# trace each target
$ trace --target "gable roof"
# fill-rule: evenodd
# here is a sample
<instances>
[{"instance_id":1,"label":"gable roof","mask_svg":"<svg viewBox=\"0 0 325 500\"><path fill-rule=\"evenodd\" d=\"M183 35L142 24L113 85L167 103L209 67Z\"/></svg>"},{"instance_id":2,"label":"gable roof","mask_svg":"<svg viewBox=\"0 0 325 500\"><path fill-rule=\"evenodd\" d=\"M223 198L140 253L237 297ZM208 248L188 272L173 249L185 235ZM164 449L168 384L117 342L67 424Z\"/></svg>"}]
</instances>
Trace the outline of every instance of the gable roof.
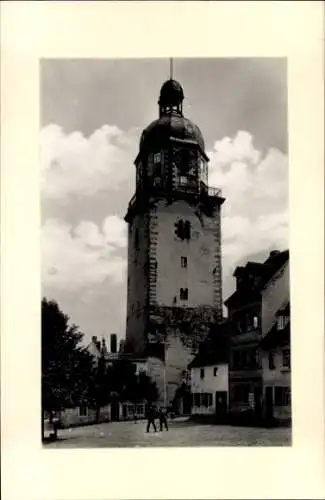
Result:
<instances>
[{"instance_id":1,"label":"gable roof","mask_svg":"<svg viewBox=\"0 0 325 500\"><path fill-rule=\"evenodd\" d=\"M282 329L277 329L277 323L275 323L269 331L263 338L260 343L261 348L265 350L272 349L276 347L290 344L290 322L288 322L286 326Z\"/></svg>"},{"instance_id":2,"label":"gable roof","mask_svg":"<svg viewBox=\"0 0 325 500\"><path fill-rule=\"evenodd\" d=\"M290 302L288 301L286 301L278 310L276 313L276 316L290 316Z\"/></svg>"},{"instance_id":3,"label":"gable roof","mask_svg":"<svg viewBox=\"0 0 325 500\"><path fill-rule=\"evenodd\" d=\"M236 268L233 276L237 277L242 276L243 280L243 288L237 288L235 292L226 299L223 303L228 307L237 304L242 304L260 300L262 290L265 285L272 277L289 259L289 249L282 251L272 251L267 259L263 263L251 262L250 261L244 266L240 266ZM256 279L252 282L249 278L250 273Z\"/></svg>"},{"instance_id":4,"label":"gable roof","mask_svg":"<svg viewBox=\"0 0 325 500\"><path fill-rule=\"evenodd\" d=\"M188 366L188 369L198 367L209 366L229 362L230 342L230 332L233 326L233 324L229 321L225 321L225 322L217 324L212 327L208 336L200 345L198 353Z\"/></svg>"}]
</instances>

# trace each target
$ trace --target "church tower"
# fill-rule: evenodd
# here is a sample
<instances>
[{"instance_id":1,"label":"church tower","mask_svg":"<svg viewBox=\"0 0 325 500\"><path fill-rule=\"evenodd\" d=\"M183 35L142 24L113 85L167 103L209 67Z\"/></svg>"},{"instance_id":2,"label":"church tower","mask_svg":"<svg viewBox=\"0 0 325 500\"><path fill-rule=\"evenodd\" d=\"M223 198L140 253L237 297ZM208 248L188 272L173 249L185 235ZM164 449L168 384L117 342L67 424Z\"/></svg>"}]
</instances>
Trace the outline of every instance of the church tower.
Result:
<instances>
[{"instance_id":1,"label":"church tower","mask_svg":"<svg viewBox=\"0 0 325 500\"><path fill-rule=\"evenodd\" d=\"M222 287L220 213L224 200L219 189L208 186L208 159L202 134L199 128L183 115L183 89L177 81L170 79L162 85L159 100L159 118L151 123L142 133L138 155L135 160L136 176L136 192L130 201L125 219L128 224L128 263L126 349L136 355L147 357L149 374L157 383L160 393L160 400L170 405L200 341L205 338L211 325L222 318Z\"/></svg>"}]
</instances>

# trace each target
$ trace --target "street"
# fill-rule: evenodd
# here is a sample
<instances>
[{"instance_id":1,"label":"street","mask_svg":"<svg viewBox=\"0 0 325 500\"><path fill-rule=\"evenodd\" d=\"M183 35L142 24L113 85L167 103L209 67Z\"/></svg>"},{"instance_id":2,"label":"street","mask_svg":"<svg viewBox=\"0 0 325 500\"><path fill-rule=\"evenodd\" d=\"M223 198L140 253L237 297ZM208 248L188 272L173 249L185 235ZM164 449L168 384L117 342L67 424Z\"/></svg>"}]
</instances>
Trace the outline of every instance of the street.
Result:
<instances>
[{"instance_id":1,"label":"street","mask_svg":"<svg viewBox=\"0 0 325 500\"><path fill-rule=\"evenodd\" d=\"M243 427L208 425L196 424L182 420L169 422L169 430L155 433L151 427L150 433L146 433L146 421L130 422L114 422L69 429L59 430L59 441L46 444L46 448L128 447L173 446L287 446L291 444L291 428L274 428L270 429Z\"/></svg>"}]
</instances>

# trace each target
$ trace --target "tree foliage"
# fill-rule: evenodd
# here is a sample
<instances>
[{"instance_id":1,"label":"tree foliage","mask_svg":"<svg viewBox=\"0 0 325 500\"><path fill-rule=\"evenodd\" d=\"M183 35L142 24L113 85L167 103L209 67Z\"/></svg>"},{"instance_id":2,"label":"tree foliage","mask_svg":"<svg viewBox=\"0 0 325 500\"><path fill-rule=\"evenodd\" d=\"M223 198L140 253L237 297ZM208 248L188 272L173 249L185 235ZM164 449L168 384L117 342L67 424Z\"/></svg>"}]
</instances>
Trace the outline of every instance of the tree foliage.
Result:
<instances>
[{"instance_id":1,"label":"tree foliage","mask_svg":"<svg viewBox=\"0 0 325 500\"><path fill-rule=\"evenodd\" d=\"M142 372L136 375L135 365L129 360L120 359L114 363L110 370L111 386L112 390L119 395L119 399L122 401L128 401L135 403L145 400L149 402L153 402L157 400L158 396L158 390L156 385L146 373Z\"/></svg>"},{"instance_id":2,"label":"tree foliage","mask_svg":"<svg viewBox=\"0 0 325 500\"><path fill-rule=\"evenodd\" d=\"M100 357L97 361L81 343L83 335L74 324L69 324L69 317L63 313L56 302L43 298L42 303L42 409L51 413L65 408L79 406L83 404L96 408L99 418L99 409L111 401L114 394L121 401L130 401L134 403L145 400L152 403L158 399L158 392L156 384L144 373L136 374L134 365L129 359L120 359L109 365L105 356Z\"/></svg>"},{"instance_id":3,"label":"tree foliage","mask_svg":"<svg viewBox=\"0 0 325 500\"><path fill-rule=\"evenodd\" d=\"M78 329L76 325L70 325L68 316L62 312L56 302L43 298L42 305L42 409L50 412L77 405L82 401L87 401L89 397L89 382L94 372L94 359L87 349L80 345L83 335Z\"/></svg>"}]
</instances>

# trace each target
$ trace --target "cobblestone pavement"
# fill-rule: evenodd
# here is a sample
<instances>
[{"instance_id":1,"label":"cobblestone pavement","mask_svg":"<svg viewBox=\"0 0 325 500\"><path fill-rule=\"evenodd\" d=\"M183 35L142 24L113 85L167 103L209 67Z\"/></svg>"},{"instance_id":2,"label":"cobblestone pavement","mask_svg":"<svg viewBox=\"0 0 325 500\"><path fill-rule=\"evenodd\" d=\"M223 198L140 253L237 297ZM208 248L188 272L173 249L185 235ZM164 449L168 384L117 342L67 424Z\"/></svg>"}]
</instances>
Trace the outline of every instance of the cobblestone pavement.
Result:
<instances>
[{"instance_id":1,"label":"cobblestone pavement","mask_svg":"<svg viewBox=\"0 0 325 500\"><path fill-rule=\"evenodd\" d=\"M174 422L169 422L169 430L155 433L151 427L150 433L146 433L146 422L115 422L61 430L59 434L59 441L47 444L46 448L126 447L171 446L286 446L291 445L291 428L274 428L270 429L196 424L188 422Z\"/></svg>"}]
</instances>

